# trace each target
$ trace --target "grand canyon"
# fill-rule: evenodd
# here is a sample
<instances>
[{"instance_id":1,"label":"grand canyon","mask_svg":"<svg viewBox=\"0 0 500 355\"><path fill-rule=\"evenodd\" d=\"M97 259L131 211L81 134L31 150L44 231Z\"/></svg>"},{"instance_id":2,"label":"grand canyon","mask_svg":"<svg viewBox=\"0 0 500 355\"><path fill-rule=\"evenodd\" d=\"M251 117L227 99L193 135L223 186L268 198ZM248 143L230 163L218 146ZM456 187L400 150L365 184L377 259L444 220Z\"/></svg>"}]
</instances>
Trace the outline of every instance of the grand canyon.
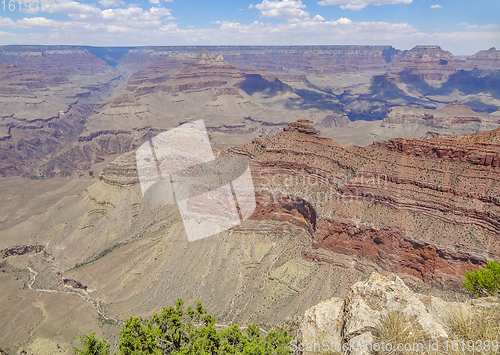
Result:
<instances>
[{"instance_id":1,"label":"grand canyon","mask_svg":"<svg viewBox=\"0 0 500 355\"><path fill-rule=\"evenodd\" d=\"M271 326L294 320L322 300L348 297L351 285L377 273L394 273L402 289L448 300L465 300L469 296L462 287L465 272L485 266L488 261L500 258L500 49L491 48L462 59L432 44L401 51L391 46L245 46L113 47L67 46L0 46L0 302L0 354L71 354L78 335L92 331L116 344L120 327L128 316L147 318L181 297L190 306L200 299L222 324L253 323ZM176 205L155 205L143 200L136 162L136 149L158 134L202 118L215 156L247 160L255 191L256 208L252 215L235 227L205 239L189 243Z\"/></svg>"}]
</instances>

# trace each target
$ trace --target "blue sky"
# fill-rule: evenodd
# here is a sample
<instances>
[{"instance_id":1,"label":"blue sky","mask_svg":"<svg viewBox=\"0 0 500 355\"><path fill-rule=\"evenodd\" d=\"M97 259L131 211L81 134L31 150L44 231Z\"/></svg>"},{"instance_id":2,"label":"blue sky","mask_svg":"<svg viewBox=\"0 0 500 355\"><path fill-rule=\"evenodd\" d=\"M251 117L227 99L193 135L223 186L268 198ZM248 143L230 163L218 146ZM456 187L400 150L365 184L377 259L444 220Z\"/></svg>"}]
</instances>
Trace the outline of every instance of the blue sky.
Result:
<instances>
[{"instance_id":1,"label":"blue sky","mask_svg":"<svg viewBox=\"0 0 500 355\"><path fill-rule=\"evenodd\" d=\"M0 44L62 44L108 46L167 45L283 45L388 44L400 49L409 49L418 44L436 44L456 55L467 55L493 46L500 47L500 0L479 1L459 0L259 0L200 1L194 0L44 0L44 7L39 1L38 12L35 8L35 0L11 0L5 0L5 6L0 1Z\"/></svg>"}]
</instances>

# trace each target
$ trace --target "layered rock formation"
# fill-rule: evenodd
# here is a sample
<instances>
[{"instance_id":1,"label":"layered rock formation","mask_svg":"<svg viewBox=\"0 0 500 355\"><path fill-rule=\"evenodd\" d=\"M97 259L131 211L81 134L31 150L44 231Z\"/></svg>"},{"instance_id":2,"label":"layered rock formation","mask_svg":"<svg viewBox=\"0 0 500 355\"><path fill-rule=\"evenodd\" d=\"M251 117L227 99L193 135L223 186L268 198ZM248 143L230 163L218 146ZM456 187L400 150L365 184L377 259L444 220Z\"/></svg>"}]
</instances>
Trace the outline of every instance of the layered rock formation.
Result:
<instances>
[{"instance_id":1,"label":"layered rock formation","mask_svg":"<svg viewBox=\"0 0 500 355\"><path fill-rule=\"evenodd\" d=\"M83 129L86 118L93 113L93 105L114 86L113 80L115 76L109 69L105 62L85 50L62 46L4 46L0 50L0 175L4 176L17 175L39 177L44 177L43 165L48 156L59 151L77 139L78 135Z\"/></svg>"},{"instance_id":2,"label":"layered rock formation","mask_svg":"<svg viewBox=\"0 0 500 355\"><path fill-rule=\"evenodd\" d=\"M416 46L410 50L402 52L398 57L397 63L390 70L389 75L385 76L375 76L373 81L378 82L385 79L396 82L405 83L413 83L421 81L441 81L445 80L452 74L456 72L459 68L464 67L464 62L454 58L450 52L442 50L439 46Z\"/></svg>"},{"instance_id":3,"label":"layered rock formation","mask_svg":"<svg viewBox=\"0 0 500 355\"><path fill-rule=\"evenodd\" d=\"M274 72L287 72L328 73L335 71L378 70L387 68L393 56L397 55L399 51L390 46L306 46L299 48L295 47L249 47L217 48L229 62L240 68L262 68Z\"/></svg>"},{"instance_id":4,"label":"layered rock formation","mask_svg":"<svg viewBox=\"0 0 500 355\"><path fill-rule=\"evenodd\" d=\"M80 175L109 154L129 151L153 134L176 126L193 118L203 118L217 146L225 147L246 143L256 137L264 137L298 118L307 117L326 135L348 142L336 134L336 128L348 126L351 120L382 120L392 107L409 105L416 108L437 108L454 101L461 101L482 112L496 112L500 104L498 100L497 50L493 49L476 54L466 61L459 60L437 46L418 46L408 51L399 51L389 46L223 47L177 47L101 48L70 46L6 46L0 48L0 145L3 162L0 166L0 175L21 175L34 177ZM364 144L372 138L385 139L401 136L451 136L496 128L462 117L452 123L434 121L428 130L426 124L411 123L406 130L393 129L393 123L382 122L372 130L365 126L340 132L353 136L351 143Z\"/></svg>"},{"instance_id":5,"label":"layered rock formation","mask_svg":"<svg viewBox=\"0 0 500 355\"><path fill-rule=\"evenodd\" d=\"M232 229L198 242L188 243L178 208L173 205L153 205L143 199L139 185L133 152L120 157L104 168L98 179L4 180L0 208L5 217L0 223L0 249L5 257L1 261L0 279L9 291L0 301L0 310L26 309L26 319L9 319L2 325L4 330L6 348L17 349L30 341L30 337L59 337L70 345L85 326L110 333L109 325L98 322L98 316L118 320L111 326L117 335L120 321L133 315L145 318L180 297L190 304L200 299L224 323L278 322L299 314L322 299L338 296L333 308L342 306L350 286L373 272L395 271L413 290L442 295L460 289L464 273L500 255L498 239L498 168L432 156L416 156L392 150L385 146L347 147L322 136L308 120L303 119L286 126L281 133L224 151L218 150L219 156L240 156L249 160L258 207L250 218ZM499 142L498 131L489 133L441 140L484 144ZM352 316L355 304L371 303L365 292L377 289L373 282L352 292L352 299L359 299L345 308ZM408 311L423 309L396 277L390 279L413 306L407 309L402 304L393 309ZM348 322L339 340L359 335L354 323ZM63 315L59 314L61 304L75 305ZM130 97L116 99L115 104L132 101ZM383 301L396 302L392 295ZM331 326L332 332L342 329ZM40 307L29 307L34 302Z\"/></svg>"},{"instance_id":6,"label":"layered rock formation","mask_svg":"<svg viewBox=\"0 0 500 355\"><path fill-rule=\"evenodd\" d=\"M500 121L497 116L476 112L469 107L461 103L453 103L442 108L434 110L403 107L395 107L391 108L382 122L382 127L391 126L393 127L397 125L412 127L416 133L415 125L424 127L428 130L426 134L428 138L444 136L456 136L493 130L500 126Z\"/></svg>"},{"instance_id":7,"label":"layered rock formation","mask_svg":"<svg viewBox=\"0 0 500 355\"><path fill-rule=\"evenodd\" d=\"M488 50L483 50L471 56L466 59L466 63L472 68L479 68L489 70L496 70L500 69L500 50L495 50L497 48L493 47Z\"/></svg>"},{"instance_id":8,"label":"layered rock formation","mask_svg":"<svg viewBox=\"0 0 500 355\"><path fill-rule=\"evenodd\" d=\"M277 73L328 73L342 71L350 72L359 71L385 70L402 61L410 63L431 63L435 61L445 61L459 63L464 68L465 62L454 59L451 53L443 50L438 46L417 46L410 50L404 51L398 50L390 46L364 46L347 45L343 46L208 46L204 48L211 52L222 54L226 61L244 71L257 69ZM120 65L131 66L158 65L169 60L171 65L175 62L185 62L197 57L195 53L201 49L195 46L166 46L164 47L142 47L138 48L130 47L120 60ZM482 51L468 58L470 64L475 61L476 56L480 57L487 56L497 63L498 59L492 48L487 54ZM475 62L480 69L492 69L491 64L480 61Z\"/></svg>"},{"instance_id":9,"label":"layered rock formation","mask_svg":"<svg viewBox=\"0 0 500 355\"><path fill-rule=\"evenodd\" d=\"M320 262L335 262L335 254L325 255L323 251L358 256L372 261L389 271L410 274L438 287L460 289L464 270L471 270L500 255L498 215L500 211L498 197L500 173L495 163L498 147L481 143L471 146L461 143L465 138L418 140L405 139L399 146L397 141L376 143L368 147L349 147L341 145L317 134L315 128L306 120L300 120L286 128L281 134L265 140L255 139L252 144L229 149L230 154L249 157L258 196L258 206L254 218L293 221L302 226L306 225L313 241L312 249L302 251L305 259ZM411 154L411 152L437 152L439 144L444 150L460 152L450 155L464 158L450 159L447 154ZM290 202L295 199L296 203L292 209ZM474 141L474 135L467 139Z\"/></svg>"},{"instance_id":10,"label":"layered rock formation","mask_svg":"<svg viewBox=\"0 0 500 355\"><path fill-rule=\"evenodd\" d=\"M387 113L382 121L362 121L348 122L336 129L321 130L323 134L334 140L346 145L368 145L376 141L384 141L401 137L412 138L438 138L453 137L498 129L500 125L500 117L494 113L488 114L476 112L469 107L461 103L456 102L438 109L428 109L403 106L397 106L389 108Z\"/></svg>"},{"instance_id":11,"label":"layered rock formation","mask_svg":"<svg viewBox=\"0 0 500 355\"><path fill-rule=\"evenodd\" d=\"M497 128L493 134L489 132L476 135L468 139L409 139L401 138L385 142L375 142L374 146L383 148L395 152L399 152L405 155L410 155L418 157L428 157L445 159L457 162L465 162L472 165L490 166L495 168L500 166L500 147L497 142L493 144L482 142L483 138L490 138L492 134L496 141L500 132Z\"/></svg>"},{"instance_id":12,"label":"layered rock formation","mask_svg":"<svg viewBox=\"0 0 500 355\"><path fill-rule=\"evenodd\" d=\"M135 152L131 152L122 155L111 163L106 166L100 174L99 178L105 182L110 185L123 186L139 184L139 180L136 163L135 156Z\"/></svg>"},{"instance_id":13,"label":"layered rock formation","mask_svg":"<svg viewBox=\"0 0 500 355\"><path fill-rule=\"evenodd\" d=\"M205 49L196 53L196 56L182 65L178 73L168 76L168 73L163 72L165 76L151 78L151 71L141 79L137 77L132 77L127 88L128 91L134 91L135 97L160 90L175 93L191 90L196 90L223 86L229 83L232 86L243 78L243 74L233 66L226 62L221 55L216 56Z\"/></svg>"},{"instance_id":14,"label":"layered rock formation","mask_svg":"<svg viewBox=\"0 0 500 355\"><path fill-rule=\"evenodd\" d=\"M87 50L77 48L73 46L23 46L12 45L0 47L0 62L25 68L32 68L38 70L60 82L68 82L69 77L76 74L87 75L105 72L108 68L107 64L101 59L91 54Z\"/></svg>"}]
</instances>

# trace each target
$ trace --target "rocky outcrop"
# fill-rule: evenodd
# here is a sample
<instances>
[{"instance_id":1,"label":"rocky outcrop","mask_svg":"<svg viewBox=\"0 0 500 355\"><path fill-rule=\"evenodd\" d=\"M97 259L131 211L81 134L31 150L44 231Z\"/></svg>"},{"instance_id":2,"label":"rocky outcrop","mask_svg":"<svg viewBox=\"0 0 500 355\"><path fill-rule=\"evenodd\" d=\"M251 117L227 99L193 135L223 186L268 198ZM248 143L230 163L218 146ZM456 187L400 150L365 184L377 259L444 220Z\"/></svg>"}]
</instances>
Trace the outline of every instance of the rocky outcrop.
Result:
<instances>
[{"instance_id":1,"label":"rocky outcrop","mask_svg":"<svg viewBox=\"0 0 500 355\"><path fill-rule=\"evenodd\" d=\"M326 349L346 354L367 355L372 353L372 347L378 345L380 349L374 350L389 352L389 348L381 349L382 344L377 329L383 320L389 317L408 320L408 324L404 324L405 328L402 332L412 344L422 344L425 349L429 349L429 344L441 343L439 350L443 350L446 340L451 338L450 328L447 323L449 318L454 314L470 316L475 312L500 307L499 300L495 298L462 302L447 302L437 297L427 296L412 292L398 276L392 274L385 276L374 272L367 280L354 284L345 299L333 298L320 303L312 307L305 312L299 329L297 349L303 349L298 353L315 355L315 351ZM390 344L393 349L397 349L398 343Z\"/></svg>"},{"instance_id":2,"label":"rocky outcrop","mask_svg":"<svg viewBox=\"0 0 500 355\"><path fill-rule=\"evenodd\" d=\"M453 56L450 52L442 50L440 46L432 45L418 45L410 50L404 51L401 56L402 57L401 61L415 61L428 62L436 60L444 60L446 61L453 60Z\"/></svg>"},{"instance_id":3,"label":"rocky outcrop","mask_svg":"<svg viewBox=\"0 0 500 355\"><path fill-rule=\"evenodd\" d=\"M155 66L134 75L130 80L127 87L127 91L133 91L135 96L140 96L160 91L168 92L173 94L214 88L220 93L227 95L239 95L236 89L239 88L251 93L268 89L275 91L294 91L290 86L282 82L275 76L264 77L258 73L244 73L231 64L225 61L221 54L217 55L203 49L184 58L182 62L177 58L176 72L171 67L164 70L159 70L162 66ZM157 73L163 73L163 77Z\"/></svg>"},{"instance_id":4,"label":"rocky outcrop","mask_svg":"<svg viewBox=\"0 0 500 355\"><path fill-rule=\"evenodd\" d=\"M500 70L500 50L497 50L494 46L488 50L483 50L469 57L465 61L469 68L472 69L476 67L481 69L492 70Z\"/></svg>"},{"instance_id":5,"label":"rocky outcrop","mask_svg":"<svg viewBox=\"0 0 500 355\"><path fill-rule=\"evenodd\" d=\"M110 185L123 186L131 185L139 183L139 179L137 169L135 156L135 152L130 152L132 153L127 153L120 156L114 161L106 166L100 174L99 178L103 181Z\"/></svg>"},{"instance_id":6,"label":"rocky outcrop","mask_svg":"<svg viewBox=\"0 0 500 355\"><path fill-rule=\"evenodd\" d=\"M283 131L290 132L295 132L307 134L313 134L311 135L317 134L317 131L315 127L311 124L309 120L305 119L299 119L299 120L290 124L286 127L283 128Z\"/></svg>"},{"instance_id":7,"label":"rocky outcrop","mask_svg":"<svg viewBox=\"0 0 500 355\"><path fill-rule=\"evenodd\" d=\"M373 261L386 270L413 275L437 287L460 290L464 270L471 270L500 255L498 240L500 236L500 201L497 196L499 190L500 172L495 162L498 146L483 143L469 144L460 143L466 138L435 139L427 140L409 139L391 141L376 143L368 147L347 147L321 136L307 120L301 120L289 125L278 135L265 139L255 139L252 144L229 149L229 154L242 156L249 159L257 195L257 208L252 218L289 221L310 230L313 248L302 255L308 260L325 262L324 258L315 255L314 250L341 254L358 256ZM291 201L304 204L315 218L314 229L310 219L286 209L280 201ZM419 147L425 154L411 154L416 148L402 150L400 147ZM445 149L456 151L462 149L463 154L454 153L446 155ZM498 139L499 131L486 133ZM444 149L441 153L432 154L440 146ZM472 141L476 140L474 135L467 138Z\"/></svg>"},{"instance_id":8,"label":"rocky outcrop","mask_svg":"<svg viewBox=\"0 0 500 355\"><path fill-rule=\"evenodd\" d=\"M199 51L193 56L179 66L179 72L171 75L165 75L173 70L168 71L162 76L154 76L153 69L144 74L136 74L129 82L127 90L134 92L135 96L139 96L158 91L163 91L175 93L192 90L206 89L212 87L219 87L228 84L234 85L243 79L243 74L235 67L224 61L222 55L216 56L205 49Z\"/></svg>"},{"instance_id":9,"label":"rocky outcrop","mask_svg":"<svg viewBox=\"0 0 500 355\"><path fill-rule=\"evenodd\" d=\"M32 253L38 253L44 251L45 247L44 245L21 245L13 247L6 249L0 250L0 258L6 258L10 256L18 256L27 254Z\"/></svg>"},{"instance_id":10,"label":"rocky outcrop","mask_svg":"<svg viewBox=\"0 0 500 355\"><path fill-rule=\"evenodd\" d=\"M381 127L397 129L396 127L400 126L415 127L414 130L425 128L426 138L449 137L494 130L500 127L500 121L497 116L476 112L466 105L457 102L440 109L433 110L420 108L415 108L398 106L390 108L386 116L382 122Z\"/></svg>"},{"instance_id":11,"label":"rocky outcrop","mask_svg":"<svg viewBox=\"0 0 500 355\"><path fill-rule=\"evenodd\" d=\"M80 289L86 291L87 291L88 288L80 282L79 281L67 278L63 278L62 280L64 285L75 289Z\"/></svg>"},{"instance_id":12,"label":"rocky outcrop","mask_svg":"<svg viewBox=\"0 0 500 355\"><path fill-rule=\"evenodd\" d=\"M328 115L324 118L322 123L321 125L326 128L333 127L343 127L347 125L351 122L347 116L347 115L343 114L341 115Z\"/></svg>"},{"instance_id":13,"label":"rocky outcrop","mask_svg":"<svg viewBox=\"0 0 500 355\"><path fill-rule=\"evenodd\" d=\"M416 46L410 50L402 52L398 57L397 63L391 67L388 73L384 75L374 76L373 81L379 83L385 80L398 83L414 83L424 81L443 81L453 74L459 69L464 67L464 63L454 58L450 52L442 50L439 46Z\"/></svg>"},{"instance_id":14,"label":"rocky outcrop","mask_svg":"<svg viewBox=\"0 0 500 355\"><path fill-rule=\"evenodd\" d=\"M461 284L464 274L464 269L472 269L481 266L485 266L485 255L483 251L463 250L457 246L437 245L412 239L396 228L387 228L377 229L367 226L356 226L355 224L336 221L326 221L322 220L319 224L313 240L313 248L323 248L337 253L358 256L375 262L388 271L408 274L419 278L425 282L430 283L443 289L454 288ZM314 261L316 257L314 254L302 254L306 260Z\"/></svg>"},{"instance_id":15,"label":"rocky outcrop","mask_svg":"<svg viewBox=\"0 0 500 355\"><path fill-rule=\"evenodd\" d=\"M470 136L454 138L420 139L409 139L401 138L384 142L374 142L372 146L383 148L395 152L418 157L428 157L445 159L457 162L465 162L469 164L485 166L500 167L500 146L498 142L492 143L486 143L484 137L496 137L495 142L500 134L500 129L490 132L486 132L480 133Z\"/></svg>"}]
</instances>

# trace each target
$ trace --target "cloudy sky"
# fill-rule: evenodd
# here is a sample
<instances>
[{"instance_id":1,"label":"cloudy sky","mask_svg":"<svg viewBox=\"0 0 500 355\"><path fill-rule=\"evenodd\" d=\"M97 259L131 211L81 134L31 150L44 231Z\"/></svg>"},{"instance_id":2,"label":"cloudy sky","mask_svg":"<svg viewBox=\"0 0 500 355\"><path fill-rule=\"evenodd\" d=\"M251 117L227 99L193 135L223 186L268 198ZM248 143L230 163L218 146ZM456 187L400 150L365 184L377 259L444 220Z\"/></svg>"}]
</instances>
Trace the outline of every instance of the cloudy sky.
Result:
<instances>
[{"instance_id":1,"label":"cloudy sky","mask_svg":"<svg viewBox=\"0 0 500 355\"><path fill-rule=\"evenodd\" d=\"M5 0L0 6L0 44L64 44L106 46L167 45L283 45L388 44L400 49L409 49L418 44L436 44L456 55L466 55L495 46L500 49L500 0L301 0L77 0Z\"/></svg>"}]
</instances>

